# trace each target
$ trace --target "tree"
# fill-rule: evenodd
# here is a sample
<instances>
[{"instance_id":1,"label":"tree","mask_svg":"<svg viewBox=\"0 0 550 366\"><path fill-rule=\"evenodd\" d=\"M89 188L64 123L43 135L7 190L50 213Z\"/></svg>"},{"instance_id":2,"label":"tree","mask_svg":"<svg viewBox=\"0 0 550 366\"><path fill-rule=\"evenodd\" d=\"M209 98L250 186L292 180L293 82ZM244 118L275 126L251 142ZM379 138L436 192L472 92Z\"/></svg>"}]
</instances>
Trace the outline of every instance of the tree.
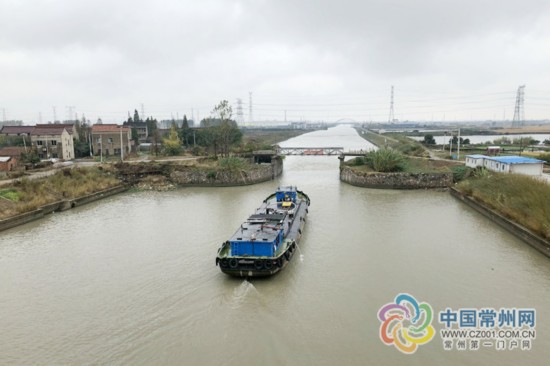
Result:
<instances>
[{"instance_id":1,"label":"tree","mask_svg":"<svg viewBox=\"0 0 550 366\"><path fill-rule=\"evenodd\" d=\"M174 124L171 128L170 133L168 138L164 138L163 140L164 150L165 154L173 156L175 155L179 155L181 153L182 149L181 141L178 137L177 130L175 125Z\"/></svg>"},{"instance_id":2,"label":"tree","mask_svg":"<svg viewBox=\"0 0 550 366\"><path fill-rule=\"evenodd\" d=\"M148 134L149 136L154 138L156 132L158 132L158 124L157 120L150 117L145 120L147 128Z\"/></svg>"},{"instance_id":3,"label":"tree","mask_svg":"<svg viewBox=\"0 0 550 366\"><path fill-rule=\"evenodd\" d=\"M463 140L463 144L465 145L469 145L471 143L469 138L467 138Z\"/></svg>"},{"instance_id":4,"label":"tree","mask_svg":"<svg viewBox=\"0 0 550 366\"><path fill-rule=\"evenodd\" d=\"M182 143L183 141L187 147L189 144L190 137L191 137L193 133L191 129L189 128L189 124L186 115L184 115L182 125L180 131L179 129L179 133Z\"/></svg>"},{"instance_id":5,"label":"tree","mask_svg":"<svg viewBox=\"0 0 550 366\"><path fill-rule=\"evenodd\" d=\"M240 141L242 137L242 133L238 128L236 122L231 120L232 114L232 108L227 100L222 100L219 104L215 106L212 114L218 116L219 124L215 129L216 146L219 147L223 156L228 156L229 154L230 146Z\"/></svg>"},{"instance_id":6,"label":"tree","mask_svg":"<svg viewBox=\"0 0 550 366\"><path fill-rule=\"evenodd\" d=\"M216 115L219 119L221 123L225 122L230 120L232 115L232 108L228 101L226 100L222 100L219 104L215 106L212 112L212 114Z\"/></svg>"},{"instance_id":7,"label":"tree","mask_svg":"<svg viewBox=\"0 0 550 366\"><path fill-rule=\"evenodd\" d=\"M134 127L132 128L131 129L131 138L134 142L135 146L137 146L139 142L139 135L137 130L138 129Z\"/></svg>"},{"instance_id":8,"label":"tree","mask_svg":"<svg viewBox=\"0 0 550 366\"><path fill-rule=\"evenodd\" d=\"M183 117L183 120L181 128L184 129L189 129L189 125L188 120L185 114Z\"/></svg>"},{"instance_id":9,"label":"tree","mask_svg":"<svg viewBox=\"0 0 550 366\"><path fill-rule=\"evenodd\" d=\"M21 153L21 160L23 163L27 163L34 164L40 162L40 160L38 152L36 148L37 147L35 147L31 149L26 153Z\"/></svg>"},{"instance_id":10,"label":"tree","mask_svg":"<svg viewBox=\"0 0 550 366\"><path fill-rule=\"evenodd\" d=\"M435 145L436 143L436 142L432 134L428 134L424 136L424 144L429 145Z\"/></svg>"}]
</instances>

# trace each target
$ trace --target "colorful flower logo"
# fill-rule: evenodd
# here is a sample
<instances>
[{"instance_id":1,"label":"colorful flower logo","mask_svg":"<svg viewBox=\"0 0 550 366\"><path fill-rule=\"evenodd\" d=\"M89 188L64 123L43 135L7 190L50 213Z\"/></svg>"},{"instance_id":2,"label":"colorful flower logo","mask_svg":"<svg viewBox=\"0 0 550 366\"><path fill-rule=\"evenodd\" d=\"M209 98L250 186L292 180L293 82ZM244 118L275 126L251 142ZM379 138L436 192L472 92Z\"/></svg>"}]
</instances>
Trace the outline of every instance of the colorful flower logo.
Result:
<instances>
[{"instance_id":1,"label":"colorful flower logo","mask_svg":"<svg viewBox=\"0 0 550 366\"><path fill-rule=\"evenodd\" d=\"M381 323L380 330L380 337L383 343L389 346L394 345L397 349L406 354L412 354L417 350L418 346L430 342L434 336L435 331L431 324L433 311L429 304L424 302L419 304L415 298L408 294L404 293L396 296L395 302L387 304L381 307L378 313L378 317Z\"/></svg>"}]
</instances>

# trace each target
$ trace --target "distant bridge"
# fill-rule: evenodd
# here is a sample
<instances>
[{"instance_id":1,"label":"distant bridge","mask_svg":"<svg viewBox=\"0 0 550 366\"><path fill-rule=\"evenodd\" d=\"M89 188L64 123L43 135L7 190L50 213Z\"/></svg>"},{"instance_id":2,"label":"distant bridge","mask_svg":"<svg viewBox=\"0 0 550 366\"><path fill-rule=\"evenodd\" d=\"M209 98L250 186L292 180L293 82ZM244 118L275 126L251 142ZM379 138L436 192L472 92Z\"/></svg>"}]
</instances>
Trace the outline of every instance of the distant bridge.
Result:
<instances>
[{"instance_id":1,"label":"distant bridge","mask_svg":"<svg viewBox=\"0 0 550 366\"><path fill-rule=\"evenodd\" d=\"M309 155L313 156L328 155L341 155L344 151L344 147L277 147L276 152L280 155L304 155L308 156Z\"/></svg>"}]
</instances>

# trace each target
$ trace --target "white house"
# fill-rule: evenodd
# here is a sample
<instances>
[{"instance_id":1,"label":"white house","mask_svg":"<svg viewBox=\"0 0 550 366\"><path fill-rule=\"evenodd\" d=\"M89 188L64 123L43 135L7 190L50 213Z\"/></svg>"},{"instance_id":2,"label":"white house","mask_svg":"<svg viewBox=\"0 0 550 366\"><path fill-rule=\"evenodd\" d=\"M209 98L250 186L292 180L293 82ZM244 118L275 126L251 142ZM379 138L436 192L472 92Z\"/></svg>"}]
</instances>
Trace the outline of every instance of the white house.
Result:
<instances>
[{"instance_id":1,"label":"white house","mask_svg":"<svg viewBox=\"0 0 550 366\"><path fill-rule=\"evenodd\" d=\"M489 170L497 172L522 174L534 176L542 175L544 161L532 158L517 156L501 156L495 157L480 155L466 155L466 165L470 167L480 167L482 166Z\"/></svg>"},{"instance_id":2,"label":"white house","mask_svg":"<svg viewBox=\"0 0 550 366\"><path fill-rule=\"evenodd\" d=\"M66 160L71 160L75 158L74 144L72 136L67 129L67 125L59 124L42 124L34 127L31 133L31 142L33 146L37 148L40 159L58 158Z\"/></svg>"},{"instance_id":3,"label":"white house","mask_svg":"<svg viewBox=\"0 0 550 366\"><path fill-rule=\"evenodd\" d=\"M466 155L466 160L465 158L466 166L474 168L481 167L483 167L484 161L485 158L489 158L485 155L481 155L475 154L477 155Z\"/></svg>"}]
</instances>

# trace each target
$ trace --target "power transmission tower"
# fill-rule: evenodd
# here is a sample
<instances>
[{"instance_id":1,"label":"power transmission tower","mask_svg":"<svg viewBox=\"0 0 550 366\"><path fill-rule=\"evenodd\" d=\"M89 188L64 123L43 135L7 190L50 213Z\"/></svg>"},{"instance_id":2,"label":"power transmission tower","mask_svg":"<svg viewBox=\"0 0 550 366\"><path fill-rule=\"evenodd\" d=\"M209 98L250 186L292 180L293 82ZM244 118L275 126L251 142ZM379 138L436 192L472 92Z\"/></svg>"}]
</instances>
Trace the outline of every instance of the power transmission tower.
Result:
<instances>
[{"instance_id":1,"label":"power transmission tower","mask_svg":"<svg viewBox=\"0 0 550 366\"><path fill-rule=\"evenodd\" d=\"M145 120L145 112L144 103L141 103L141 120Z\"/></svg>"},{"instance_id":2,"label":"power transmission tower","mask_svg":"<svg viewBox=\"0 0 550 366\"><path fill-rule=\"evenodd\" d=\"M236 119L237 124L241 125L241 127L244 123L244 117L242 105L242 99L237 97Z\"/></svg>"},{"instance_id":3,"label":"power transmission tower","mask_svg":"<svg viewBox=\"0 0 550 366\"><path fill-rule=\"evenodd\" d=\"M75 106L66 106L67 120L68 121L72 121L73 119L73 114Z\"/></svg>"},{"instance_id":4,"label":"power transmission tower","mask_svg":"<svg viewBox=\"0 0 550 366\"><path fill-rule=\"evenodd\" d=\"M56 123L57 118L56 113L56 106L53 106L53 123Z\"/></svg>"},{"instance_id":5,"label":"power transmission tower","mask_svg":"<svg viewBox=\"0 0 550 366\"><path fill-rule=\"evenodd\" d=\"M249 122L251 126L253 122L253 111L252 96L252 92L249 92Z\"/></svg>"},{"instance_id":6,"label":"power transmission tower","mask_svg":"<svg viewBox=\"0 0 550 366\"><path fill-rule=\"evenodd\" d=\"M394 108L394 87L392 84L391 89L391 94L390 105L390 109L388 121L389 123L393 123L395 121Z\"/></svg>"},{"instance_id":7,"label":"power transmission tower","mask_svg":"<svg viewBox=\"0 0 550 366\"><path fill-rule=\"evenodd\" d=\"M523 126L524 124L525 119L524 110L524 93L525 85L522 85L518 87L516 99L514 115L512 125L513 128L518 128Z\"/></svg>"}]
</instances>

